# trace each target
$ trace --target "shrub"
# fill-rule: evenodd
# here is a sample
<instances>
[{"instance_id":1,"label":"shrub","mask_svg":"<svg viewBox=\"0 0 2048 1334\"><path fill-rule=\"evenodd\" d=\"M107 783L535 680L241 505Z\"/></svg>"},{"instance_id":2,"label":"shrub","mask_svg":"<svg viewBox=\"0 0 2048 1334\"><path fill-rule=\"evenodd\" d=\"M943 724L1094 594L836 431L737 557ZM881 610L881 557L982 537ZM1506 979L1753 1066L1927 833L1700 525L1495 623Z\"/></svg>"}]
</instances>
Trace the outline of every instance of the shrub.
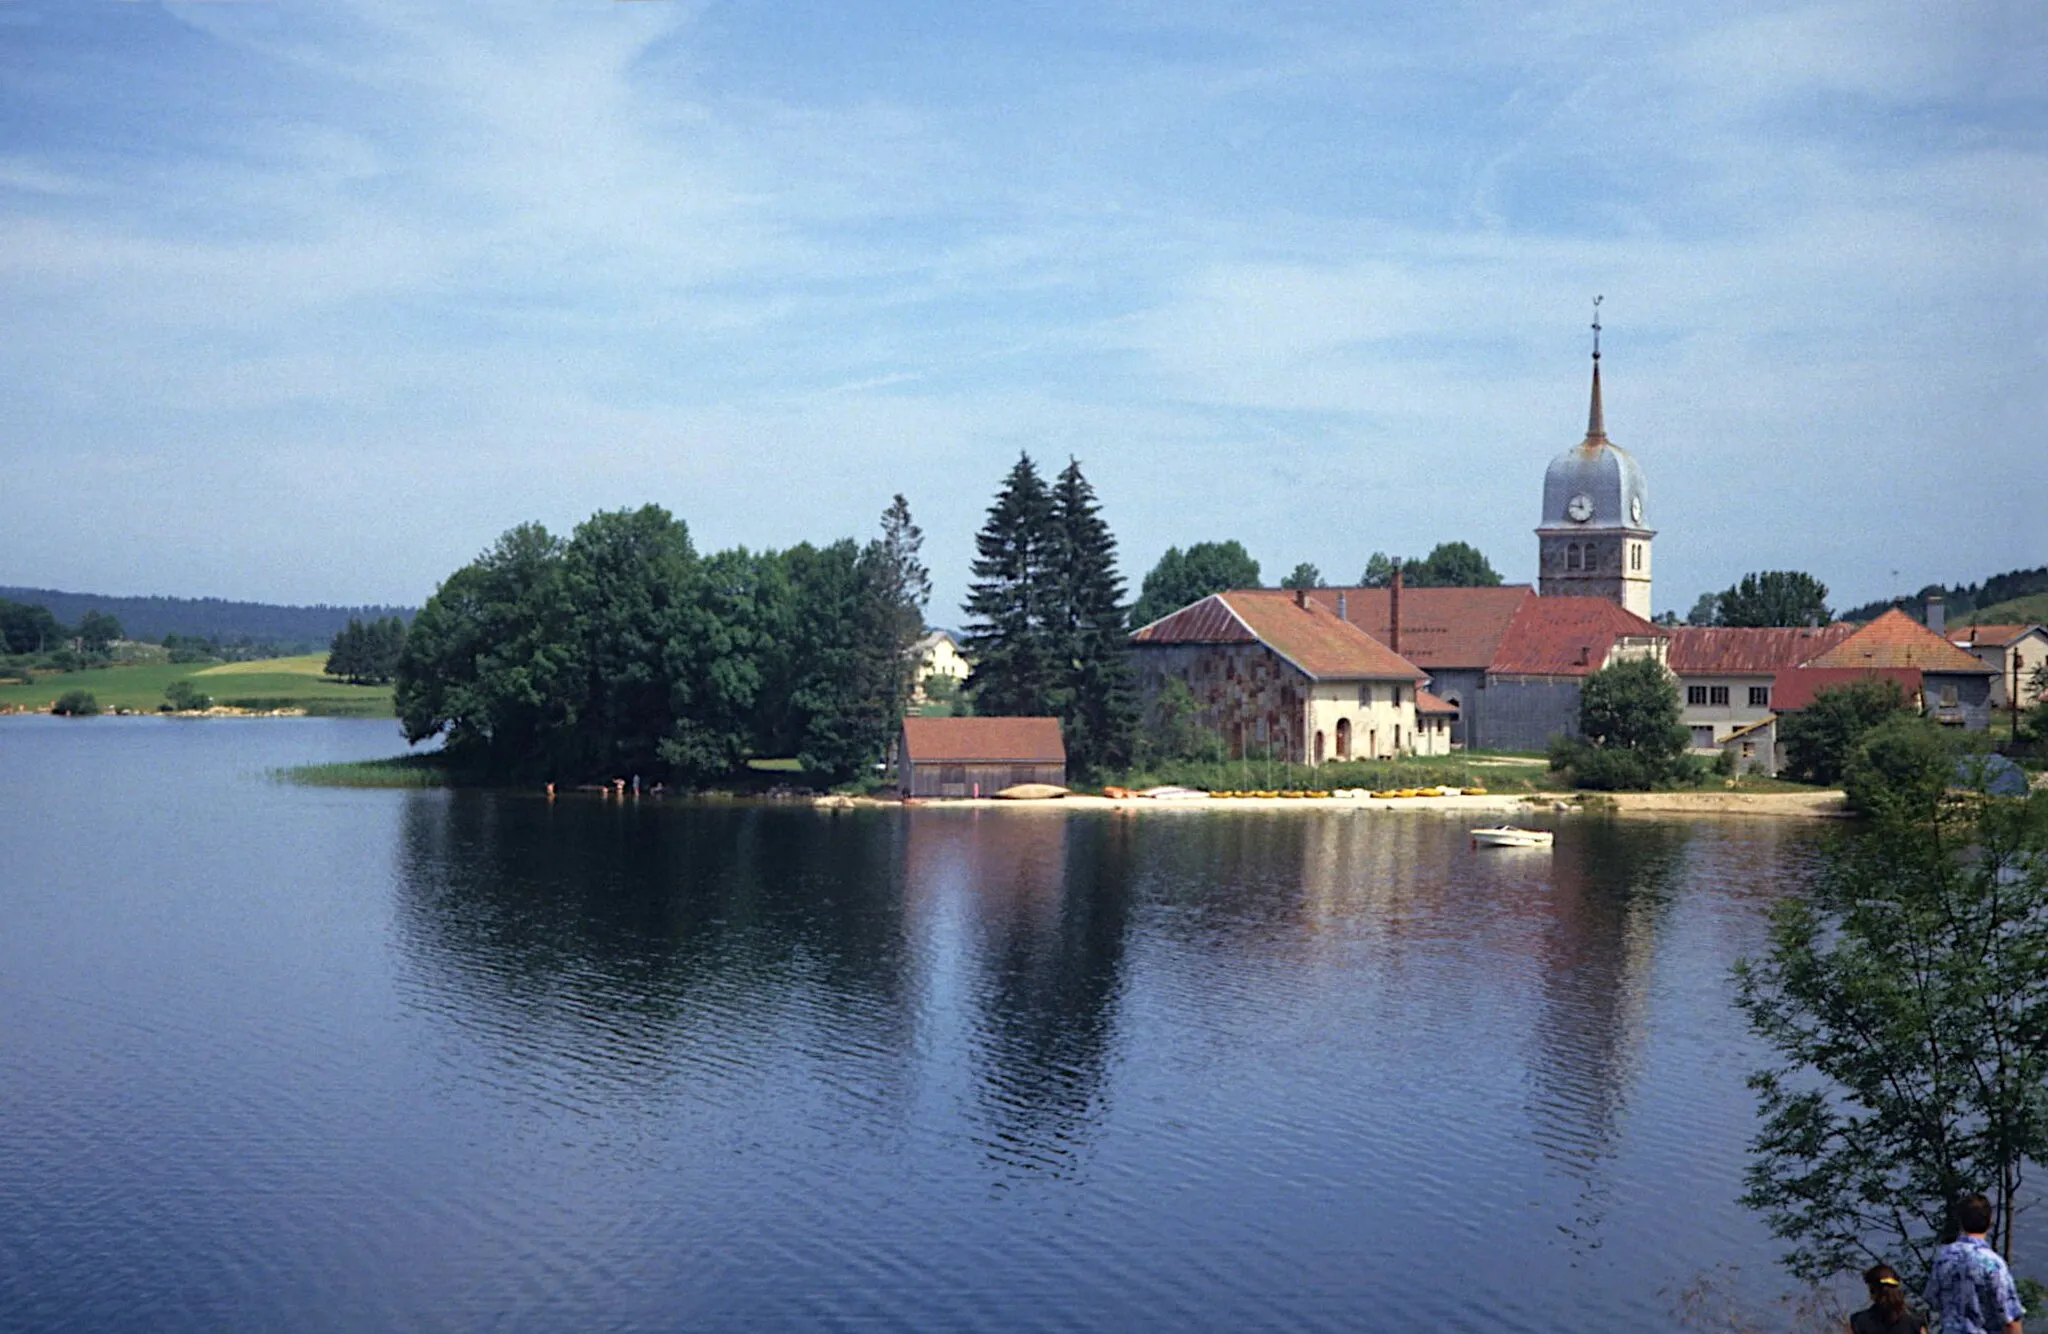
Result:
<instances>
[{"instance_id":1,"label":"shrub","mask_svg":"<svg viewBox=\"0 0 2048 1334\"><path fill-rule=\"evenodd\" d=\"M1805 782L1832 784L1842 781L1860 743L1873 729L1906 708L1906 698L1896 683L1886 680L1869 680L1818 692L1808 707L1789 716L1781 725L1789 776Z\"/></svg>"},{"instance_id":2,"label":"shrub","mask_svg":"<svg viewBox=\"0 0 2048 1334\"><path fill-rule=\"evenodd\" d=\"M52 713L61 716L88 716L100 714L101 709L94 695L82 689L73 689L62 694L53 704Z\"/></svg>"},{"instance_id":3,"label":"shrub","mask_svg":"<svg viewBox=\"0 0 2048 1334\"><path fill-rule=\"evenodd\" d=\"M202 710L212 706L211 696L201 692L190 679L178 679L167 686L164 692L166 704L170 710L183 712Z\"/></svg>"},{"instance_id":4,"label":"shrub","mask_svg":"<svg viewBox=\"0 0 2048 1334\"><path fill-rule=\"evenodd\" d=\"M1957 777L1958 746L1937 723L1910 713L1897 713L1868 731L1850 758L1842 781L1850 808L1870 815L1895 804L1914 810L1932 809Z\"/></svg>"}]
</instances>

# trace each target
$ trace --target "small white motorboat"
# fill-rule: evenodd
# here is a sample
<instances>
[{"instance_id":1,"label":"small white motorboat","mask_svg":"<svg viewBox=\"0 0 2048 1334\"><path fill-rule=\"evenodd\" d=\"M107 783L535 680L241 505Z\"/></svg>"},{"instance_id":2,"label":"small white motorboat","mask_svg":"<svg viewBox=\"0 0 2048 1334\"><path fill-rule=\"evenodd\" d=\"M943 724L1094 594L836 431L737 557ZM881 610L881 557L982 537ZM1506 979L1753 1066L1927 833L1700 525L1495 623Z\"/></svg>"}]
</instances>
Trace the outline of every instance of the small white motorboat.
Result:
<instances>
[{"instance_id":1,"label":"small white motorboat","mask_svg":"<svg viewBox=\"0 0 2048 1334\"><path fill-rule=\"evenodd\" d=\"M1473 848L1496 847L1547 848L1553 845L1554 835L1551 831L1521 828L1507 825L1470 829L1471 840Z\"/></svg>"}]
</instances>

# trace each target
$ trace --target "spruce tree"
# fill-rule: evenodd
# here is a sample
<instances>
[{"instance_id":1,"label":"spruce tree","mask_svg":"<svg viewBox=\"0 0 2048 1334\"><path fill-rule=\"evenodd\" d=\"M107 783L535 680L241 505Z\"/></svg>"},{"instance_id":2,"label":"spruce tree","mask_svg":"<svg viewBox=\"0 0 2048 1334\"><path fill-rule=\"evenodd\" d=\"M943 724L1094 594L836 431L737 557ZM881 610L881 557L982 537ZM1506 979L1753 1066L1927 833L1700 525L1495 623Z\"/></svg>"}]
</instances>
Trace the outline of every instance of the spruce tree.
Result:
<instances>
[{"instance_id":1,"label":"spruce tree","mask_svg":"<svg viewBox=\"0 0 2048 1334\"><path fill-rule=\"evenodd\" d=\"M885 714L899 723L913 692L918 665L911 654L924 629L924 614L931 595L930 573L921 558L923 531L913 522L906 499L898 493L882 517L882 536L871 546L867 561L870 571L872 625L878 647L886 652L886 661L878 667L885 693L883 700Z\"/></svg>"},{"instance_id":2,"label":"spruce tree","mask_svg":"<svg viewBox=\"0 0 2048 1334\"><path fill-rule=\"evenodd\" d=\"M1053 647L1048 638L1048 569L1056 547L1053 500L1030 457L1022 454L1004 483L977 538L977 556L971 568L975 577L964 609L972 619L964 638L975 664L969 681L977 712L987 715L1042 715L1052 711L1054 679Z\"/></svg>"},{"instance_id":3,"label":"spruce tree","mask_svg":"<svg viewBox=\"0 0 2048 1334\"><path fill-rule=\"evenodd\" d=\"M1100 515L1096 498L1077 461L1071 460L1059 477L1053 492L1055 546L1048 574L1051 641L1055 650L1056 678L1053 699L1062 720L1069 763L1076 772L1087 774L1129 762L1137 712L1124 623L1123 582L1116 570L1116 542Z\"/></svg>"}]
</instances>

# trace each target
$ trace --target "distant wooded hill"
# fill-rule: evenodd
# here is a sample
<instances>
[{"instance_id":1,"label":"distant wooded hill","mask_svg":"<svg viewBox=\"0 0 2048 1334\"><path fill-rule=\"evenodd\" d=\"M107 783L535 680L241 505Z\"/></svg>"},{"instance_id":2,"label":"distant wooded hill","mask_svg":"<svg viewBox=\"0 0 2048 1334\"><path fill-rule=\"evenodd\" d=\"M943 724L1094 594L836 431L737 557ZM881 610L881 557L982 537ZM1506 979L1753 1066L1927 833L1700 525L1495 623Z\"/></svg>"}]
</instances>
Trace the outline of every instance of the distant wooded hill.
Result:
<instances>
[{"instance_id":1,"label":"distant wooded hill","mask_svg":"<svg viewBox=\"0 0 2048 1334\"><path fill-rule=\"evenodd\" d=\"M33 588L0 586L0 599L46 607L58 621L75 626L89 610L117 617L127 639L159 642L167 634L217 639L224 643L247 641L311 651L325 648L352 617L368 622L393 615L410 622L416 609L388 606L277 605L208 598L113 596Z\"/></svg>"},{"instance_id":2,"label":"distant wooded hill","mask_svg":"<svg viewBox=\"0 0 2048 1334\"><path fill-rule=\"evenodd\" d=\"M1944 598L1949 624L1967 623L1972 613L2048 592L2048 565L2040 568L2013 571L1993 576L1978 584L1948 586L1930 585L1907 598L1878 600L1838 613L1839 619L1850 621L1869 621L1897 604L1916 619L1924 619L1927 597L1938 594Z\"/></svg>"}]
</instances>

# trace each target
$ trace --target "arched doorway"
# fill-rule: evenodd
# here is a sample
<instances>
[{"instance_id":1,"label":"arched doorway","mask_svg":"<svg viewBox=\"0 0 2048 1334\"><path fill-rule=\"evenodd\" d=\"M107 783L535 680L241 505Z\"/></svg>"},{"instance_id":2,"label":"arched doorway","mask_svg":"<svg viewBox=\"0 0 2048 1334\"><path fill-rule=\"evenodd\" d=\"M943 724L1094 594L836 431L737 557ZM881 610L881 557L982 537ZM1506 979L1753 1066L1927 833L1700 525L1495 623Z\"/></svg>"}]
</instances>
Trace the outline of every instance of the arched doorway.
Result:
<instances>
[{"instance_id":1,"label":"arched doorway","mask_svg":"<svg viewBox=\"0 0 2048 1334\"><path fill-rule=\"evenodd\" d=\"M1325 760L1325 733L1318 729L1314 735L1313 752L1313 763L1320 766Z\"/></svg>"},{"instance_id":2,"label":"arched doorway","mask_svg":"<svg viewBox=\"0 0 2048 1334\"><path fill-rule=\"evenodd\" d=\"M1335 743L1336 755L1339 760L1349 759L1351 755L1352 724L1348 718L1338 720L1335 731Z\"/></svg>"}]
</instances>

